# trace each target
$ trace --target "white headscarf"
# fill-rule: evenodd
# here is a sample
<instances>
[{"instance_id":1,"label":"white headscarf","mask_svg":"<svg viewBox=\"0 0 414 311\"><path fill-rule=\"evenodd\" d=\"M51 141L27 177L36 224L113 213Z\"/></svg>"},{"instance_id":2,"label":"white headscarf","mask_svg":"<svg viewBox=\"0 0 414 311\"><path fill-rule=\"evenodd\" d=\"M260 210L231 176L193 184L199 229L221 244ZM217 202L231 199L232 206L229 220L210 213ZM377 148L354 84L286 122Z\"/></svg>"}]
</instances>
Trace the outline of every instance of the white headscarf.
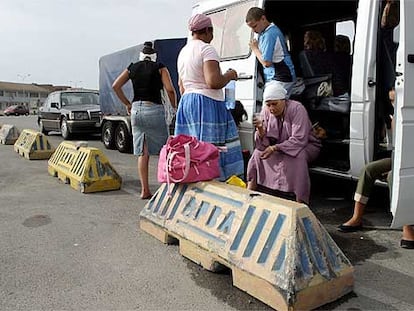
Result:
<instances>
[{"instance_id":1,"label":"white headscarf","mask_svg":"<svg viewBox=\"0 0 414 311\"><path fill-rule=\"evenodd\" d=\"M266 84L265 89L263 95L263 99L265 102L271 100L275 100L286 99L287 92L281 83L277 81L273 81L271 82Z\"/></svg>"},{"instance_id":2,"label":"white headscarf","mask_svg":"<svg viewBox=\"0 0 414 311\"><path fill-rule=\"evenodd\" d=\"M139 60L141 61L146 59L147 58L152 61L155 62L156 62L157 58L157 53L147 54L142 53L144 52L140 52Z\"/></svg>"}]
</instances>

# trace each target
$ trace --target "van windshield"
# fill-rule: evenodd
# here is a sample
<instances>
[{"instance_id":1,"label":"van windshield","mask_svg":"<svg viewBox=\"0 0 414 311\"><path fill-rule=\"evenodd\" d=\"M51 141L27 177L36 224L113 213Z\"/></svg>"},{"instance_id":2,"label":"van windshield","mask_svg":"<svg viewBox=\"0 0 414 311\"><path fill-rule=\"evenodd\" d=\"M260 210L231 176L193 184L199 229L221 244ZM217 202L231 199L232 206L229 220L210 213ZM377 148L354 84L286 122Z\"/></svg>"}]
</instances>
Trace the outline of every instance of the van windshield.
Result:
<instances>
[{"instance_id":1,"label":"van windshield","mask_svg":"<svg viewBox=\"0 0 414 311\"><path fill-rule=\"evenodd\" d=\"M73 93L62 93L61 95L61 99L62 105L66 106L67 105L71 106L74 105L99 105L98 98L98 94L94 92L75 92Z\"/></svg>"}]
</instances>

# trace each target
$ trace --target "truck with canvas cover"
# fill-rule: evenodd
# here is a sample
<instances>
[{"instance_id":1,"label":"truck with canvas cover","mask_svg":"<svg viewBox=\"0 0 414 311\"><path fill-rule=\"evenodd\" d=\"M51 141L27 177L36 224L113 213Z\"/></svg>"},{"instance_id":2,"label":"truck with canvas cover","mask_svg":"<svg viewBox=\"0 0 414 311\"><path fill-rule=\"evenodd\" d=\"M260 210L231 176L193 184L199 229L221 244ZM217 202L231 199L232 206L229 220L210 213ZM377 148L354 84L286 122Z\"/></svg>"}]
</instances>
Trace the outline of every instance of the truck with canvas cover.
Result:
<instances>
[{"instance_id":1,"label":"truck with canvas cover","mask_svg":"<svg viewBox=\"0 0 414 311\"><path fill-rule=\"evenodd\" d=\"M112 85L118 75L132 63L139 61L139 55L144 45L143 43L135 46L103 56L99 60L99 101L102 114L101 126L102 132L102 140L105 147L109 149L117 149L121 152L130 152L132 144L132 135L130 118L127 113L126 109L113 90ZM176 38L172 39L160 39L153 42L154 47L157 52L157 61L162 63L168 68L178 97L178 77L176 63L179 52L186 42L186 38ZM132 100L133 96L133 90L131 80L123 88L126 96Z\"/></svg>"}]
</instances>

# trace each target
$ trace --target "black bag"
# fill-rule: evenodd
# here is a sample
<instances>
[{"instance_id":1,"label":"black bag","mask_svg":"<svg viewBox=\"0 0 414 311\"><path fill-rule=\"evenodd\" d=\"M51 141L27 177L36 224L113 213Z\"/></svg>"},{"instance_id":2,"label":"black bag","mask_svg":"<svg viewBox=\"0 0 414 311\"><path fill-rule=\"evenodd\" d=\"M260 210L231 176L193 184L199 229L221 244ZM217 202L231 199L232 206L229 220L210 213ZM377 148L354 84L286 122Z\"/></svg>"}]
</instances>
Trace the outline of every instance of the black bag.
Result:
<instances>
[{"instance_id":1,"label":"black bag","mask_svg":"<svg viewBox=\"0 0 414 311\"><path fill-rule=\"evenodd\" d=\"M333 95L332 84L332 75L325 75L309 78L304 79L305 89L302 94L302 97L305 103L312 107L313 106L318 106L320 99L324 97L329 97Z\"/></svg>"}]
</instances>

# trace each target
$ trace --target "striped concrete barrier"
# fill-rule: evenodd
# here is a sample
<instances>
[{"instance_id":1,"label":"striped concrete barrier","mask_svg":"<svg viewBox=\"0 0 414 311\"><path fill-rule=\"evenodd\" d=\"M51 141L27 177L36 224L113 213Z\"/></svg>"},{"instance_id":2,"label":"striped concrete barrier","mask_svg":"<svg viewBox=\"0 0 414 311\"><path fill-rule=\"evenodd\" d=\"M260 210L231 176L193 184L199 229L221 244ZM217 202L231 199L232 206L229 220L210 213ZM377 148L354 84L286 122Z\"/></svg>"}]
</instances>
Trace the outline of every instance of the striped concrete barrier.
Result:
<instances>
[{"instance_id":1,"label":"striped concrete barrier","mask_svg":"<svg viewBox=\"0 0 414 311\"><path fill-rule=\"evenodd\" d=\"M87 147L87 143L80 143L63 141L58 147L53 155L48 162L48 170L49 174L58 178L71 186L71 187L84 193L98 192L102 191L117 190L121 188L122 180L120 176L112 166L107 158L102 151L96 148Z\"/></svg>"},{"instance_id":2,"label":"striped concrete barrier","mask_svg":"<svg viewBox=\"0 0 414 311\"><path fill-rule=\"evenodd\" d=\"M183 185L175 184L169 197L167 185L162 185L140 214L140 228L165 243L169 243L173 239L179 240L181 254L211 271L216 271L221 264L232 270L233 284L274 308L278 310L310 310L333 301L353 290L353 268L349 261L314 215L306 205L255 192L223 183L212 181Z\"/></svg>"},{"instance_id":3,"label":"striped concrete barrier","mask_svg":"<svg viewBox=\"0 0 414 311\"><path fill-rule=\"evenodd\" d=\"M24 129L21 133L18 138L14 144L14 149L17 153L26 158L30 160L45 159L49 159L53 153L55 149L51 145L48 140L46 136L39 132L29 129Z\"/></svg>"},{"instance_id":4,"label":"striped concrete barrier","mask_svg":"<svg viewBox=\"0 0 414 311\"><path fill-rule=\"evenodd\" d=\"M19 132L17 128L13 125L9 124L4 124L0 126L0 143L6 145L12 145L15 143L19 136Z\"/></svg>"}]
</instances>

